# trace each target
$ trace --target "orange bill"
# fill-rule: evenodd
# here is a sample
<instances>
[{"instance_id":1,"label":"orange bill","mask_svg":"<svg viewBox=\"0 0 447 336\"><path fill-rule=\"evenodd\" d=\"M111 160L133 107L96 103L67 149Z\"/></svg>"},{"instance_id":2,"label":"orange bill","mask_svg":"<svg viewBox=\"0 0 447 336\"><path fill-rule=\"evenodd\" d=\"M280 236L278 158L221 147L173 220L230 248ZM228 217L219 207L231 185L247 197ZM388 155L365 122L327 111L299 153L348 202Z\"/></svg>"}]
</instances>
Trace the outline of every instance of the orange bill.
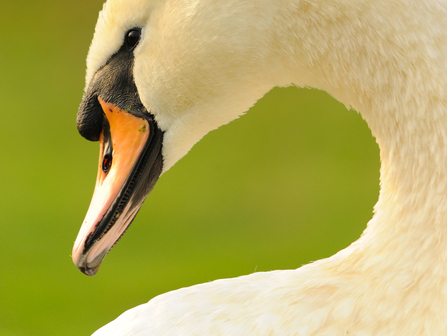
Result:
<instances>
[{"instance_id":1,"label":"orange bill","mask_svg":"<svg viewBox=\"0 0 447 336\"><path fill-rule=\"evenodd\" d=\"M147 119L129 113L130 108L124 110L98 97L104 114L103 129L100 135L100 150L97 179L93 197L86 216L74 245L72 255L73 261L80 270L88 275L93 275L97 272L102 260L127 229L137 213L149 191L147 187L138 189L137 184L146 182L140 180L144 174L143 170L150 170L151 167L147 168L147 152L150 148L151 126Z\"/></svg>"}]
</instances>

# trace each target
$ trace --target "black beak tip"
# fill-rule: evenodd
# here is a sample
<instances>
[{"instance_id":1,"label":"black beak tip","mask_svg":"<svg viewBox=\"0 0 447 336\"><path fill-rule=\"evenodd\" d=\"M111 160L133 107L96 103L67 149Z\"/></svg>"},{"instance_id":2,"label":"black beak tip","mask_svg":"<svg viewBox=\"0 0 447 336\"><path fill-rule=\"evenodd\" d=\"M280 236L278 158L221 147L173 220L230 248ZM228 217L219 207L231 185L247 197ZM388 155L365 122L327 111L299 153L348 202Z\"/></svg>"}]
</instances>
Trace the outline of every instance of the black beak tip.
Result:
<instances>
[{"instance_id":1,"label":"black beak tip","mask_svg":"<svg viewBox=\"0 0 447 336\"><path fill-rule=\"evenodd\" d=\"M81 272L88 276L93 276L98 272L100 265L95 266L97 267L92 268L85 266L78 267Z\"/></svg>"},{"instance_id":2,"label":"black beak tip","mask_svg":"<svg viewBox=\"0 0 447 336\"><path fill-rule=\"evenodd\" d=\"M92 260L88 262L87 261L87 255L84 255L84 257L80 263L76 265L81 272L88 276L94 276L98 271L101 265L102 261L110 250L110 248L105 248L103 251Z\"/></svg>"}]
</instances>

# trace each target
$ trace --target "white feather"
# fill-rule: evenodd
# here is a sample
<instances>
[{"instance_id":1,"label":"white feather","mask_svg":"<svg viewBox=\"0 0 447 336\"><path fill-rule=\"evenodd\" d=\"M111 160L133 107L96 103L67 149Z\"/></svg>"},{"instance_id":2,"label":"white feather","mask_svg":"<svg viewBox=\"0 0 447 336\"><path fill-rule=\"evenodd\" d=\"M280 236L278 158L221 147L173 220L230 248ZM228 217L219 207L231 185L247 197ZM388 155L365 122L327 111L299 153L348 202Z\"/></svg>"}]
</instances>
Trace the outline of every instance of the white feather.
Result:
<instances>
[{"instance_id":1,"label":"white feather","mask_svg":"<svg viewBox=\"0 0 447 336\"><path fill-rule=\"evenodd\" d=\"M163 147L165 172L208 132L238 117L274 86L309 86L325 90L346 105L360 111L381 148L381 190L374 216L360 239L335 255L295 270L258 273L233 279L220 280L167 293L127 312L95 333L95 335L317 335L447 335L447 327L447 2L442 0L225 0L109 0L100 15L88 58L87 84L96 71L121 46L126 30L136 25L143 28L142 40L135 50L134 78L143 103L154 114L159 125L165 132Z\"/></svg>"}]
</instances>

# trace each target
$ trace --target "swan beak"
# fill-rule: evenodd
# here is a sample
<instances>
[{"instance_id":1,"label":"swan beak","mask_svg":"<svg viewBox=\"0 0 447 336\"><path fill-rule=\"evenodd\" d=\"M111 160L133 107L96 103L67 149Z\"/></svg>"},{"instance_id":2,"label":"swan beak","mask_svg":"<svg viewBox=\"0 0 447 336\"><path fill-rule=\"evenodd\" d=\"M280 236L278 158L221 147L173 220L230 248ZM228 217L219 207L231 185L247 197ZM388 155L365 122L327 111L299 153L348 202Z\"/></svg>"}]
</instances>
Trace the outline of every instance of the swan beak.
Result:
<instances>
[{"instance_id":1,"label":"swan beak","mask_svg":"<svg viewBox=\"0 0 447 336\"><path fill-rule=\"evenodd\" d=\"M155 134L154 126L150 119L143 116L138 116L120 108L114 104L108 103L98 96L98 100L104 113L102 131L99 136L100 150L97 180L92 200L86 216L74 245L72 254L73 262L84 273L91 276L96 274L103 259L128 228L148 194L152 189L161 172L161 142Z\"/></svg>"}]
</instances>

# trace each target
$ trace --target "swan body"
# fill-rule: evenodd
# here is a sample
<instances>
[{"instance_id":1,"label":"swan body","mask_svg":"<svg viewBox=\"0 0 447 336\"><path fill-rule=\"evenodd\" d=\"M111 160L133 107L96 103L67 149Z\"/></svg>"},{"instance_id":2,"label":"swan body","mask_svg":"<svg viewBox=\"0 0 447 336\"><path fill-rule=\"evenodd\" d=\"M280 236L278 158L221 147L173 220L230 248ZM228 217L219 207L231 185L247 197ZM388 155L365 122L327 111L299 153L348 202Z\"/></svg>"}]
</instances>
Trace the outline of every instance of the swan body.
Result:
<instances>
[{"instance_id":1,"label":"swan body","mask_svg":"<svg viewBox=\"0 0 447 336\"><path fill-rule=\"evenodd\" d=\"M220 280L167 293L126 312L114 321L97 331L94 335L362 335L447 335L447 6L447 2L440 0L411 1L407 0L186 0L109 0L101 12L87 61L86 92L123 44L125 33L134 27L141 29L141 39L132 52L132 76L141 102L163 133L161 174L167 170L208 132L238 117L274 86L307 86L325 90L347 106L359 111L368 124L379 145L381 162L380 195L371 220L360 239L333 256L293 270L256 273L233 279ZM98 235L83 251L93 256L74 260L95 270L107 251L94 247L105 239ZM74 254L82 255L82 248L75 247ZM83 237L77 244L82 247Z\"/></svg>"}]
</instances>

